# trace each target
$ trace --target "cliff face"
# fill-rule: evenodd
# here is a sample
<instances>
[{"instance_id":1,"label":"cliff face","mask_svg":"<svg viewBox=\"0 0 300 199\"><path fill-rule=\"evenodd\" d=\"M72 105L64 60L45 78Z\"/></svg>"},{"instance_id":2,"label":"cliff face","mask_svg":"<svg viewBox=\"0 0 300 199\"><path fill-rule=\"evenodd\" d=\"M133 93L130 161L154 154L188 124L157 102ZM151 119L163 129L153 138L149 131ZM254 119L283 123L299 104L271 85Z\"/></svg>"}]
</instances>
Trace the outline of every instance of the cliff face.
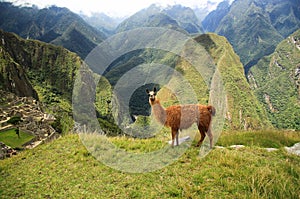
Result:
<instances>
[{"instance_id":1,"label":"cliff face","mask_svg":"<svg viewBox=\"0 0 300 199\"><path fill-rule=\"evenodd\" d=\"M5 40L6 39L2 38L2 43L0 49L0 72L1 70L0 77L0 89L8 91L16 94L19 96L27 96L27 97L31 96L37 99L38 99L38 96L36 92L29 81L27 75L26 75L24 70L19 64L14 61L10 55L2 46L5 45Z\"/></svg>"},{"instance_id":2,"label":"cliff face","mask_svg":"<svg viewBox=\"0 0 300 199\"><path fill-rule=\"evenodd\" d=\"M0 65L1 73L0 75L1 81L0 85L3 90L9 91L21 96L31 96L36 98L41 97L46 100L47 96L47 91L51 92L64 98L71 101L71 95L76 71L79 67L81 62L80 58L75 54L61 47L58 47L34 40L25 40L13 34L4 32L5 31L0 30Z\"/></svg>"}]
</instances>

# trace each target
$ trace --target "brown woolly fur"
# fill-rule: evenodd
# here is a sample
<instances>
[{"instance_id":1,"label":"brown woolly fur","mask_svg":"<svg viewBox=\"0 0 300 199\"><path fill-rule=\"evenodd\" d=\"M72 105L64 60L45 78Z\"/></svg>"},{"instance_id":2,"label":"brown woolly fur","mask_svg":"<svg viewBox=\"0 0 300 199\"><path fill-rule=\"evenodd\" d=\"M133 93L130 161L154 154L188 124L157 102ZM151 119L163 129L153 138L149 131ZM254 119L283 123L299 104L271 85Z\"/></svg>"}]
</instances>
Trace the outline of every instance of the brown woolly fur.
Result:
<instances>
[{"instance_id":1,"label":"brown woolly fur","mask_svg":"<svg viewBox=\"0 0 300 199\"><path fill-rule=\"evenodd\" d=\"M212 116L214 116L216 111L214 107L210 105L206 106L206 105L195 104L183 105L177 105L171 106L165 109L161 105L159 101L156 96L156 88L152 91L146 90L149 96L149 102L152 108L152 111L157 121L166 126L171 128L172 136L172 146L174 146L174 141L176 137L176 143L178 146L178 138L179 130L186 129L190 128L195 122L198 127L201 137L197 145L200 146L205 138L206 134L209 136L210 142L210 146L212 149L212 142L213 138L211 130L211 124Z\"/></svg>"}]
</instances>

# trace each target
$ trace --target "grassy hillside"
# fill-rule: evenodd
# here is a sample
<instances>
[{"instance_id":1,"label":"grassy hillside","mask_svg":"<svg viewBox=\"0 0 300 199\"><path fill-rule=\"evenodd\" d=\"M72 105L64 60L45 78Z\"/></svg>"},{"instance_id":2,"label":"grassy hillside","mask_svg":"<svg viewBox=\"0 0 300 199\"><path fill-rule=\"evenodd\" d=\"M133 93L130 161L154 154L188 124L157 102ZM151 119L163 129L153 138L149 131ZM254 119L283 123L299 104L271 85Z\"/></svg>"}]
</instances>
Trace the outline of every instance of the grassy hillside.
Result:
<instances>
[{"instance_id":1,"label":"grassy hillside","mask_svg":"<svg viewBox=\"0 0 300 199\"><path fill-rule=\"evenodd\" d=\"M221 74L225 87L227 98L227 107L226 122L227 128L232 129L251 129L268 128L271 126L267 118L265 110L263 108L252 91L244 75L243 66L239 58L235 53L232 47L226 39L225 37L222 37L215 34L205 34L195 38L195 40L205 47L213 59L219 70Z\"/></svg>"},{"instance_id":2,"label":"grassy hillside","mask_svg":"<svg viewBox=\"0 0 300 199\"><path fill-rule=\"evenodd\" d=\"M280 146L278 151L268 152L264 149L258 148L256 142L240 149L214 149L204 158L198 157L199 149L194 147L189 148L184 155L167 167L150 173L130 174L114 170L97 161L84 147L76 134L72 134L60 138L51 143L42 145L35 149L26 151L14 157L0 161L0 198L205 198L298 198L299 196L300 157L288 154ZM135 139L123 137L121 138L109 138L112 142L123 149L141 153L151 150L158 150L164 143L165 139L161 140L156 138L146 139ZM290 145L296 141L300 141L300 133L290 132L284 136L288 140ZM223 144L227 138L241 140L240 133L231 134L224 137ZM263 132L256 134L258 138ZM283 135L277 132L279 138ZM263 137L260 141L266 141ZM256 135L253 131L251 135Z\"/></svg>"},{"instance_id":3,"label":"grassy hillside","mask_svg":"<svg viewBox=\"0 0 300 199\"><path fill-rule=\"evenodd\" d=\"M263 103L266 110L268 110L268 116L275 127L280 128L300 129L300 121L299 117L300 113L300 106L299 101L300 97L299 82L300 74L299 76L300 60L300 51L299 46L300 30L298 30L280 43L277 47L274 53L261 59L250 71L248 78L255 93L259 100Z\"/></svg>"}]
</instances>

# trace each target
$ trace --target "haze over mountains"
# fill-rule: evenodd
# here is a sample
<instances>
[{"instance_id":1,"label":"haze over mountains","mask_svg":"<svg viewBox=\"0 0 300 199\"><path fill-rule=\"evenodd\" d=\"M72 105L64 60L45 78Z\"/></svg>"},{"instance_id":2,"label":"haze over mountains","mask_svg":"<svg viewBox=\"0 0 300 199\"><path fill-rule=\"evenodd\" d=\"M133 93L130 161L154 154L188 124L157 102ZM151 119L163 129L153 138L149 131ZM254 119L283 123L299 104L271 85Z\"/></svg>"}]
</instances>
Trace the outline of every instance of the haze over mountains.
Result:
<instances>
[{"instance_id":1,"label":"haze over mountains","mask_svg":"<svg viewBox=\"0 0 300 199\"><path fill-rule=\"evenodd\" d=\"M89 16L81 14L81 17L66 8L52 7L41 9L34 7L18 7L6 2L0 2L0 26L2 38L0 66L2 71L1 82L2 89L22 95L31 95L46 103L60 102L71 104L70 94L72 79L78 68L78 63L82 62L92 49L107 38L117 33L143 27L159 27L170 28L191 36L208 51L216 63L223 71L223 76L228 94L227 129L254 129L274 126L278 128L287 128L300 129L300 123L299 119L300 93L296 92L298 83L294 79L299 77L288 78L298 69L299 62L298 57L300 51L296 46L282 49L282 42L297 42L299 37L297 31L300 27L300 0L270 0L266 1L258 0L236 0L232 3L226 0L218 5L217 9L209 13L205 10L193 9L180 5L176 5L163 8L154 4L125 19L118 20L103 14ZM106 98L110 95L115 81L127 71L139 64L155 60L158 53L147 51L140 51L129 54L118 59L107 73L104 81L106 86L98 90ZM182 69L183 62L175 60L168 54L161 54L164 60L189 78L200 81L194 85L201 87L201 79L189 70ZM147 101L138 101L139 97L133 97L134 105L145 104L138 107L130 107L134 114L148 114ZM97 102L98 115L102 123L108 126L105 122L111 113L105 111L107 106L106 102ZM275 63L279 64L284 69L276 71L276 76L284 76L284 85L280 87L283 81L266 77L270 75L268 66ZM282 64L283 57L277 58L264 57L281 55L283 51L292 58ZM62 83L60 79L55 83L55 78L66 78L67 73L71 76L64 80L68 82L67 88L55 84ZM291 103L276 103L282 100L288 95L293 99ZM54 66L55 74L45 72L48 66ZM24 87L12 88L12 81L17 85L28 85L24 91ZM81 60L71 53L66 53L62 47L78 54ZM38 72L45 76L34 77L39 66ZM13 32L24 39L11 35L6 32ZM67 69L63 67L65 59L68 60ZM283 40L291 36L294 40ZM46 43L30 40L32 39L39 40ZM292 90L288 94L283 90ZM25 80L18 84L19 79ZM27 53L32 50L36 53ZM18 57L20 53L25 56Z\"/></svg>"}]
</instances>

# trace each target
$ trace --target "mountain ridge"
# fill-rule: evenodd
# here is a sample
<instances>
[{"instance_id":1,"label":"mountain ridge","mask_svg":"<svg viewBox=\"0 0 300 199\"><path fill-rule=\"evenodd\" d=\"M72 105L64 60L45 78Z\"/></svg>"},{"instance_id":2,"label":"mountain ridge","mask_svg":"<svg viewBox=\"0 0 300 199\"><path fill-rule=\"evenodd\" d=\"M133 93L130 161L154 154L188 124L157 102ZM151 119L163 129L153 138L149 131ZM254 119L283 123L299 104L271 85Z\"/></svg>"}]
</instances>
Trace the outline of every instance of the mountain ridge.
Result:
<instances>
[{"instance_id":1,"label":"mountain ridge","mask_svg":"<svg viewBox=\"0 0 300 199\"><path fill-rule=\"evenodd\" d=\"M185 31L188 33L201 33L202 29L201 24L198 18L195 14L193 10L190 8L179 5L171 6L164 8L159 7L153 3L152 5L137 12L126 19L121 23L120 23L116 29L116 32L119 32L141 27L164 27L173 29L181 31Z\"/></svg>"},{"instance_id":2,"label":"mountain ridge","mask_svg":"<svg viewBox=\"0 0 300 199\"><path fill-rule=\"evenodd\" d=\"M206 30L215 32L220 35L225 36L230 42L240 57L245 67L245 73L247 74L248 70L263 56L271 54L279 43L286 37L300 27L300 7L299 9L300 1L298 0L289 0L285 1L275 0L270 1L250 0L236 0L231 4L229 8L225 6L219 6L216 11L209 14L202 23Z\"/></svg>"},{"instance_id":3,"label":"mountain ridge","mask_svg":"<svg viewBox=\"0 0 300 199\"><path fill-rule=\"evenodd\" d=\"M13 32L26 39L30 38L40 40L45 42L63 46L72 51L77 53L83 58L95 47L107 37L105 35L88 24L80 17L66 8L62 8L54 6L48 8L40 9L33 7L19 7L15 6L11 3L5 2L0 2L0 28L8 32Z\"/></svg>"}]
</instances>

